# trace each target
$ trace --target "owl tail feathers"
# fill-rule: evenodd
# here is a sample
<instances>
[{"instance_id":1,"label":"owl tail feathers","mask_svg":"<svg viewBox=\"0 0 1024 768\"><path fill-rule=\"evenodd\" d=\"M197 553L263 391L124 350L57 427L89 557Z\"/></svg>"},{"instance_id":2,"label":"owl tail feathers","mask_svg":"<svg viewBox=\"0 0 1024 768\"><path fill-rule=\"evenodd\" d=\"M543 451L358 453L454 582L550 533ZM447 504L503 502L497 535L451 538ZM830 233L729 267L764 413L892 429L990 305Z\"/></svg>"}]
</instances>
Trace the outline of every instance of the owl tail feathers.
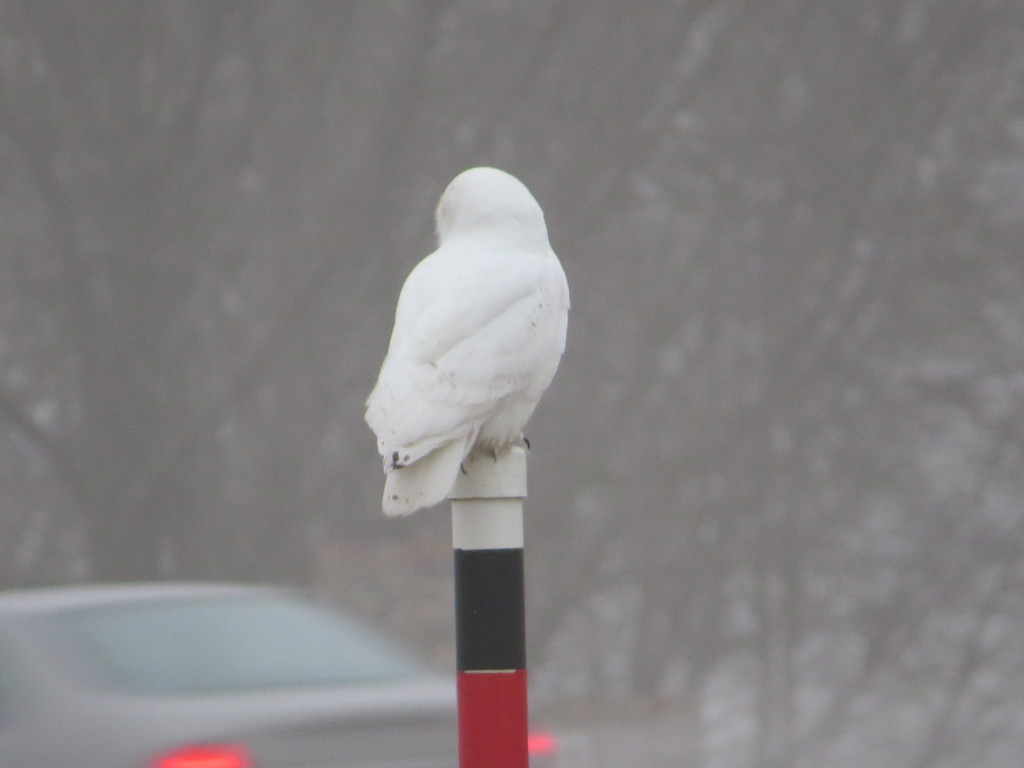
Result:
<instances>
[{"instance_id":1,"label":"owl tail feathers","mask_svg":"<svg viewBox=\"0 0 1024 768\"><path fill-rule=\"evenodd\" d=\"M414 462L399 469L392 469L387 473L383 498L383 512L390 517L408 515L420 509L435 505L444 499L451 490L474 435L464 440L455 440L439 447Z\"/></svg>"}]
</instances>

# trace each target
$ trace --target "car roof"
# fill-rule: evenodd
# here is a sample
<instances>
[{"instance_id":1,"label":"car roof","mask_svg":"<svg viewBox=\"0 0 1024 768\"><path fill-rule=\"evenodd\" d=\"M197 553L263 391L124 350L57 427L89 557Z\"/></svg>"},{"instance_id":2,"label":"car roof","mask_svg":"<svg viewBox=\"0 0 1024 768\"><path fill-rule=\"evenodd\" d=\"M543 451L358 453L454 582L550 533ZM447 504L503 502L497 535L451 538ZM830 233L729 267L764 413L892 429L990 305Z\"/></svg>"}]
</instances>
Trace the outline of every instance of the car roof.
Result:
<instances>
[{"instance_id":1,"label":"car roof","mask_svg":"<svg viewBox=\"0 0 1024 768\"><path fill-rule=\"evenodd\" d=\"M64 610L167 599L240 596L263 594L280 594L282 590L264 586L227 583L203 582L140 582L136 583L94 584L31 588L0 592L0 615L59 612Z\"/></svg>"}]
</instances>

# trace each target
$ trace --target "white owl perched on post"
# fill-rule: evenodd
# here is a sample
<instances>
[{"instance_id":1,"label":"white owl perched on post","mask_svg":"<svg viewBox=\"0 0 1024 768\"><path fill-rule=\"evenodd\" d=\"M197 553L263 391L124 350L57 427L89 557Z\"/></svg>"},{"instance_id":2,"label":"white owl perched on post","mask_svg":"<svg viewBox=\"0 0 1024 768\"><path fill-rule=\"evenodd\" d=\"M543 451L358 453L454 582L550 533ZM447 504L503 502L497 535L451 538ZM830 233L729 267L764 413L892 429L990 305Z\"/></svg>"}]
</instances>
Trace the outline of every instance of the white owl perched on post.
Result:
<instances>
[{"instance_id":1,"label":"white owl perched on post","mask_svg":"<svg viewBox=\"0 0 1024 768\"><path fill-rule=\"evenodd\" d=\"M549 243L543 212L529 190L516 177L495 168L477 167L460 173L443 192L435 213L438 247L409 273L399 297L390 344L376 384L367 401L365 419L377 437L386 475L383 509L387 515L405 515L443 500L452 488L463 461L474 449L494 452L523 441L522 430L554 376L565 346L569 298L566 276Z\"/></svg>"}]
</instances>

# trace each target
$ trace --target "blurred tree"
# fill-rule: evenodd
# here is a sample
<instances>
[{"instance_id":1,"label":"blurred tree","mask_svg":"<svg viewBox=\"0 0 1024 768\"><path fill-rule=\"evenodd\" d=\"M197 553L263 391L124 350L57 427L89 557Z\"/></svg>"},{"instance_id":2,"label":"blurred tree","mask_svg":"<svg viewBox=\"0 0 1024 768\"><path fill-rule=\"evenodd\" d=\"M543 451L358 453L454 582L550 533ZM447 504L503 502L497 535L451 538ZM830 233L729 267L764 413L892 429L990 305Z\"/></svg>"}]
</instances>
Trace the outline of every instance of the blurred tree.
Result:
<instances>
[{"instance_id":1,"label":"blurred tree","mask_svg":"<svg viewBox=\"0 0 1024 768\"><path fill-rule=\"evenodd\" d=\"M95 3L13 1L2 4L0 126L9 173L6 192L18 219L38 218L23 258L46 281L11 299L25 312L50 317L60 330L57 368L64 378L49 396L62 415L41 426L31 415L41 399L34 387L6 397L4 413L51 459L51 468L85 521L88 573L98 579L150 577L177 570L178 541L196 522L198 482L205 462L217 459L208 425L211 408L222 407L214 391L196 389L202 352L194 335L214 319L190 316L199 295L218 290L221 275L230 273L246 241L216 242L230 228L230 201L254 178L253 149L258 132L269 120L274 61L255 9L236 3ZM247 378L244 366L220 372L234 386Z\"/></svg>"}]
</instances>

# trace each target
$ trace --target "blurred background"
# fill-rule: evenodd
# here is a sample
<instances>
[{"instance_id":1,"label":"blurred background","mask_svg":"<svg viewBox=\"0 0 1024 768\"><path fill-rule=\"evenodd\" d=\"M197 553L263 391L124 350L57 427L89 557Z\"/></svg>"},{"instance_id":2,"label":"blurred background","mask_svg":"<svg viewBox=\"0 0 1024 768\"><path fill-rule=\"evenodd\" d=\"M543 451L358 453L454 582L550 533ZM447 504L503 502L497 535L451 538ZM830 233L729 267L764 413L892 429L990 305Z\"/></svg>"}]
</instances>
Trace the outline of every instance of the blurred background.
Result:
<instances>
[{"instance_id":1,"label":"blurred background","mask_svg":"<svg viewBox=\"0 0 1024 768\"><path fill-rule=\"evenodd\" d=\"M527 534L529 652L535 703L563 733L565 765L1018 767L1024 744L1024 114L1024 5L1014 0L679 0L672 2L453 0L334 2L73 2L0 0L0 586L139 579L234 579L301 585L373 618L442 663L452 665L450 542L445 508L390 522L378 511L383 474L361 411L385 350L398 291L409 269L432 248L432 208L451 176L472 165L495 164L521 177L541 203L574 295L568 349L559 374L532 422Z\"/></svg>"}]
</instances>

